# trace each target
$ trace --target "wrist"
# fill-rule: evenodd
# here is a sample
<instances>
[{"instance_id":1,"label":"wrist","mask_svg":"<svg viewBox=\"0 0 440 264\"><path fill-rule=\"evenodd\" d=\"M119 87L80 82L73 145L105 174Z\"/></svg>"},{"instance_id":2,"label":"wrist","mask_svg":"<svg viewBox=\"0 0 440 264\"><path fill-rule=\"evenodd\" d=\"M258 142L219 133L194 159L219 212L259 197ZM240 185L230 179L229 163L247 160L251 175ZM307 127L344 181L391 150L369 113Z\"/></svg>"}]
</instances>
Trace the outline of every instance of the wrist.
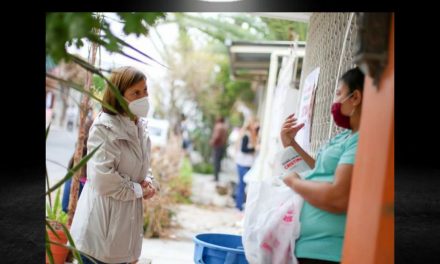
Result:
<instances>
[{"instance_id":1,"label":"wrist","mask_svg":"<svg viewBox=\"0 0 440 264\"><path fill-rule=\"evenodd\" d=\"M143 186L142 188L141 184L137 183L133 183L133 190L135 194L136 198L140 198L144 195Z\"/></svg>"},{"instance_id":2,"label":"wrist","mask_svg":"<svg viewBox=\"0 0 440 264\"><path fill-rule=\"evenodd\" d=\"M301 180L296 172L293 172L291 175L287 176L284 180L285 184L292 188L292 189L296 191L296 187L299 181Z\"/></svg>"},{"instance_id":3,"label":"wrist","mask_svg":"<svg viewBox=\"0 0 440 264\"><path fill-rule=\"evenodd\" d=\"M284 147L288 147L290 145L291 139L289 138L282 138L282 143Z\"/></svg>"},{"instance_id":4,"label":"wrist","mask_svg":"<svg viewBox=\"0 0 440 264\"><path fill-rule=\"evenodd\" d=\"M298 144L295 139L296 138L292 138L290 141L289 146L290 146L294 147L298 145Z\"/></svg>"}]
</instances>

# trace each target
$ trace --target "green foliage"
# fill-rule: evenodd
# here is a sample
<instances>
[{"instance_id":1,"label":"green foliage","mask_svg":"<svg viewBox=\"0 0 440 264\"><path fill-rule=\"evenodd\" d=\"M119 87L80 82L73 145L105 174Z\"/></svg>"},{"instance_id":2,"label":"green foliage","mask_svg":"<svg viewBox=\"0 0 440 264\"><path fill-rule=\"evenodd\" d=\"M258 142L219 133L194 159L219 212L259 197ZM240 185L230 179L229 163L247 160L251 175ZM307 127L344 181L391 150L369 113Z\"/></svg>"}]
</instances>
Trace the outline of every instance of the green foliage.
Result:
<instances>
[{"instance_id":1,"label":"green foliage","mask_svg":"<svg viewBox=\"0 0 440 264\"><path fill-rule=\"evenodd\" d=\"M204 161L207 163L211 155L211 147L209 144L210 136L210 132L211 130L207 128L208 125L213 123L213 121L211 120L207 120L205 119L203 123L205 123L199 127L198 127L191 132L191 138L193 139L194 149L198 151L201 155ZM197 169L195 166L193 169L195 172ZM206 116L203 117L207 118Z\"/></svg>"},{"instance_id":2,"label":"green foliage","mask_svg":"<svg viewBox=\"0 0 440 264\"><path fill-rule=\"evenodd\" d=\"M101 46L110 52L117 52L134 60L144 63L144 62L122 51L123 47L128 47L144 57L154 60L148 55L135 48L123 40L113 34L107 21L103 19L104 15L90 12L78 13L46 13L46 76L55 80L61 83L68 83L81 92L94 98L94 94L71 82L56 77L49 73L52 68L61 61L68 63L72 61L95 75L93 77L93 89L99 92L102 91L107 82L112 90L117 89L104 76L101 71L95 68L94 66L78 57L68 53L66 47L74 45L78 48L84 47L85 41L97 44ZM46 211L47 215L46 224L49 230L56 234L53 229L52 224L56 226L58 221L68 237L71 246L63 245L58 245L71 249L80 264L83 262L79 257L79 253L74 244L69 232L64 225L68 219L68 215L62 211L60 199L60 186L73 176L75 172L82 168L95 153L100 146L98 146L67 173L65 177L49 189L49 180L46 171L46 179L48 190L46 194L49 200L46 206ZM161 13L118 13L122 23L124 23L124 33L128 35L133 33L137 35L148 33L148 27L152 25L165 15ZM46 231L46 250L50 263L54 261L50 245L58 243L49 240L47 230ZM51 204L51 191L57 190L54 205ZM118 100L124 102L119 92L115 92ZM49 132L49 128L46 129L46 140ZM122 103L125 108L126 104Z\"/></svg>"},{"instance_id":3,"label":"green foliage","mask_svg":"<svg viewBox=\"0 0 440 264\"><path fill-rule=\"evenodd\" d=\"M101 77L97 75L93 75L93 88L96 92L100 93L104 91L105 85L105 80Z\"/></svg>"},{"instance_id":4,"label":"green foliage","mask_svg":"<svg viewBox=\"0 0 440 264\"><path fill-rule=\"evenodd\" d=\"M109 24L103 17L103 14L88 12L66 12L62 13L58 12L46 13L46 55L48 55L57 63L63 59L67 61L71 59L65 47L74 45L78 48L84 47L84 40L97 43L110 52L118 52L122 53L122 47L127 46L122 43L118 37L111 32ZM148 33L148 27L155 24L156 22L165 17L164 13L117 13L124 26L123 30L126 35L133 34L139 35Z\"/></svg>"},{"instance_id":5,"label":"green foliage","mask_svg":"<svg viewBox=\"0 0 440 264\"><path fill-rule=\"evenodd\" d=\"M244 117L242 113L237 112L233 112L231 115L229 120L231 127L241 127L244 121Z\"/></svg>"},{"instance_id":6,"label":"green foliage","mask_svg":"<svg viewBox=\"0 0 440 264\"><path fill-rule=\"evenodd\" d=\"M182 165L180 171L180 178L185 182L191 182L192 170L192 166L190 161L186 156L182 161Z\"/></svg>"},{"instance_id":7,"label":"green foliage","mask_svg":"<svg viewBox=\"0 0 440 264\"><path fill-rule=\"evenodd\" d=\"M193 165L193 168L194 172L202 174L212 174L214 173L214 169L212 164L206 162L203 162Z\"/></svg>"},{"instance_id":8,"label":"green foliage","mask_svg":"<svg viewBox=\"0 0 440 264\"><path fill-rule=\"evenodd\" d=\"M275 19L263 18L246 14L212 14L174 13L168 17L166 22L178 24L179 36L176 43L169 45L163 42L161 46L180 47L167 53L169 58L171 54L178 53L179 56L171 58L168 63L174 66L174 73L186 68L188 73L178 75L170 73L170 83L177 79L187 84L186 89L192 89L194 96L189 99L195 101L198 109L202 114L202 120L203 124L199 131L195 132L193 137L196 149L201 152L205 160L209 157L210 149L208 145L210 132L216 116L221 115L228 119L234 115L234 124L239 123L235 107L236 102L240 100L251 109L255 109L255 93L251 88L250 82L231 80L230 63L227 51L226 40L239 41L248 41L287 40L292 37L292 31L299 35L299 40L305 40L307 24L298 22ZM210 79L202 84L193 81L198 71L191 67L195 60L199 63L198 68L208 68L209 64L204 59L214 61L216 65L213 70ZM193 35L187 33L194 29L205 36L206 45L197 50L195 48ZM194 55L203 52L214 54L216 56L199 57Z\"/></svg>"},{"instance_id":9,"label":"green foliage","mask_svg":"<svg viewBox=\"0 0 440 264\"><path fill-rule=\"evenodd\" d=\"M266 18L262 18L262 20L266 25L268 29L266 36L268 39L275 40L290 40L291 35L290 31L292 30L299 35L299 41L305 41L307 33L307 23L277 19Z\"/></svg>"},{"instance_id":10,"label":"green foliage","mask_svg":"<svg viewBox=\"0 0 440 264\"><path fill-rule=\"evenodd\" d=\"M190 195L191 197L192 179L192 166L190 161L188 157L183 157L178 177L175 177L170 180L169 185L172 191L172 199L174 202L187 204L191 202Z\"/></svg>"},{"instance_id":11,"label":"green foliage","mask_svg":"<svg viewBox=\"0 0 440 264\"><path fill-rule=\"evenodd\" d=\"M230 66L228 60L224 60L219 62L220 71L217 73L214 86L215 85L223 88L223 91L218 95L216 104L217 106L217 112L213 115L220 115L228 117L235 111L233 107L236 101L240 99L245 102L253 102L255 96L251 88L250 82L246 81L235 81L230 79Z\"/></svg>"},{"instance_id":12,"label":"green foliage","mask_svg":"<svg viewBox=\"0 0 440 264\"><path fill-rule=\"evenodd\" d=\"M60 193L61 189L59 187L56 193L55 199L53 207L52 208L48 202L46 202L46 217L50 220L51 220L64 224L66 224L68 215L63 211L62 212Z\"/></svg>"},{"instance_id":13,"label":"green foliage","mask_svg":"<svg viewBox=\"0 0 440 264\"><path fill-rule=\"evenodd\" d=\"M62 179L49 189L46 193L47 194L49 194L55 190L56 190L68 180L73 177L73 175L85 165L91 157L95 154L97 150L101 147L102 143L99 145L83 158L80 161L80 162L67 172L67 173L63 179Z\"/></svg>"},{"instance_id":14,"label":"green foliage","mask_svg":"<svg viewBox=\"0 0 440 264\"><path fill-rule=\"evenodd\" d=\"M164 13L154 12L121 12L117 13L123 22L124 26L123 29L125 34L128 35L132 33L136 34L136 36L145 35L148 33L148 27L154 25L157 20L164 17Z\"/></svg>"},{"instance_id":15,"label":"green foliage","mask_svg":"<svg viewBox=\"0 0 440 264\"><path fill-rule=\"evenodd\" d=\"M221 94L220 99L220 114L224 116L230 116L233 112L233 106L237 100L241 99L240 100L247 103L252 103L255 97L255 93L251 89L250 82L246 81L234 81L230 80L225 83L225 91Z\"/></svg>"},{"instance_id":16,"label":"green foliage","mask_svg":"<svg viewBox=\"0 0 440 264\"><path fill-rule=\"evenodd\" d=\"M215 17L205 17L200 15L176 13L175 16L176 22L188 28L194 28L204 33L208 36L222 43L225 43L226 39L239 40L255 40L259 39L259 36L250 32L248 29L245 29L235 23L234 16L229 16L223 15Z\"/></svg>"},{"instance_id":17,"label":"green foliage","mask_svg":"<svg viewBox=\"0 0 440 264\"><path fill-rule=\"evenodd\" d=\"M66 44L70 46L74 44L77 48L81 48L84 44L83 39L92 37L92 29L96 28L100 28L100 23L99 18L92 13L72 13L68 12L66 13L47 13L46 18L46 54L48 55L57 63L62 59L67 57Z\"/></svg>"}]
</instances>

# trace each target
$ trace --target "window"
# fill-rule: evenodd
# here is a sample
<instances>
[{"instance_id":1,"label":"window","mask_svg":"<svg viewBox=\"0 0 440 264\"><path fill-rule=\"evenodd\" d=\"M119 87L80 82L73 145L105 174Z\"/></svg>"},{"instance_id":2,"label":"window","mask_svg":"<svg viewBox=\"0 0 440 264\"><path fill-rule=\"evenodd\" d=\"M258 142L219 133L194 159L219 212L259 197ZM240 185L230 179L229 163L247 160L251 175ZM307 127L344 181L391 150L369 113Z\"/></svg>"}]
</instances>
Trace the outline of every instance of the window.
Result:
<instances>
[{"instance_id":1,"label":"window","mask_svg":"<svg viewBox=\"0 0 440 264\"><path fill-rule=\"evenodd\" d=\"M299 86L300 84L302 67L303 61L303 57L297 57L297 58L295 61L294 70L294 74L292 80L292 84L293 88L299 90Z\"/></svg>"}]
</instances>

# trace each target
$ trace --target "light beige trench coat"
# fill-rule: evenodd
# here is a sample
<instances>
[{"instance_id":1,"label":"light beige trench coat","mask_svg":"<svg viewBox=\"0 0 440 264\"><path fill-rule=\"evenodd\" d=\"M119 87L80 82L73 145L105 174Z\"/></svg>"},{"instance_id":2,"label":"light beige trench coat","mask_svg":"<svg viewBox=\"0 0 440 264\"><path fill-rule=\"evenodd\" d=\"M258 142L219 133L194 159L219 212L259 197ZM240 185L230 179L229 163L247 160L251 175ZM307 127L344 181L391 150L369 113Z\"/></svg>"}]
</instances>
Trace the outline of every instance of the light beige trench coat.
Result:
<instances>
[{"instance_id":1,"label":"light beige trench coat","mask_svg":"<svg viewBox=\"0 0 440 264\"><path fill-rule=\"evenodd\" d=\"M103 262L110 263L122 263L136 261L141 253L143 234L143 212L142 197L139 198L140 183L145 179L149 170L151 146L145 122L141 121L136 124L127 117L119 115L114 116L101 112L97 117L90 129L87 147L89 153L96 147L102 143L101 147L89 161L87 165L87 181L80 196L71 228L72 237L78 249Z\"/></svg>"}]
</instances>

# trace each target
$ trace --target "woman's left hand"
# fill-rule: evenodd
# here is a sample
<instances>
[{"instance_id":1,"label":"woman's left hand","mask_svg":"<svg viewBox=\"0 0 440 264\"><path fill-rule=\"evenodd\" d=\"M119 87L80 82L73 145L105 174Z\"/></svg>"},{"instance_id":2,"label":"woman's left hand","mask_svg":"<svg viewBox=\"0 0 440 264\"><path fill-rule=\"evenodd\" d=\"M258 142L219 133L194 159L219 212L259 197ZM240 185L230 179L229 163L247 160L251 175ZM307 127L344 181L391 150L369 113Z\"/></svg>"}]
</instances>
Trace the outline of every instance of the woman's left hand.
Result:
<instances>
[{"instance_id":1,"label":"woman's left hand","mask_svg":"<svg viewBox=\"0 0 440 264\"><path fill-rule=\"evenodd\" d=\"M156 191L155 187L150 183L149 182L144 180L141 184L143 191L143 198L145 199L149 199L153 197L155 195Z\"/></svg>"},{"instance_id":2,"label":"woman's left hand","mask_svg":"<svg viewBox=\"0 0 440 264\"><path fill-rule=\"evenodd\" d=\"M284 177L283 181L286 185L291 186L292 182L296 179L301 179L299 175L297 174L299 173L294 172L290 174L285 177Z\"/></svg>"}]
</instances>

